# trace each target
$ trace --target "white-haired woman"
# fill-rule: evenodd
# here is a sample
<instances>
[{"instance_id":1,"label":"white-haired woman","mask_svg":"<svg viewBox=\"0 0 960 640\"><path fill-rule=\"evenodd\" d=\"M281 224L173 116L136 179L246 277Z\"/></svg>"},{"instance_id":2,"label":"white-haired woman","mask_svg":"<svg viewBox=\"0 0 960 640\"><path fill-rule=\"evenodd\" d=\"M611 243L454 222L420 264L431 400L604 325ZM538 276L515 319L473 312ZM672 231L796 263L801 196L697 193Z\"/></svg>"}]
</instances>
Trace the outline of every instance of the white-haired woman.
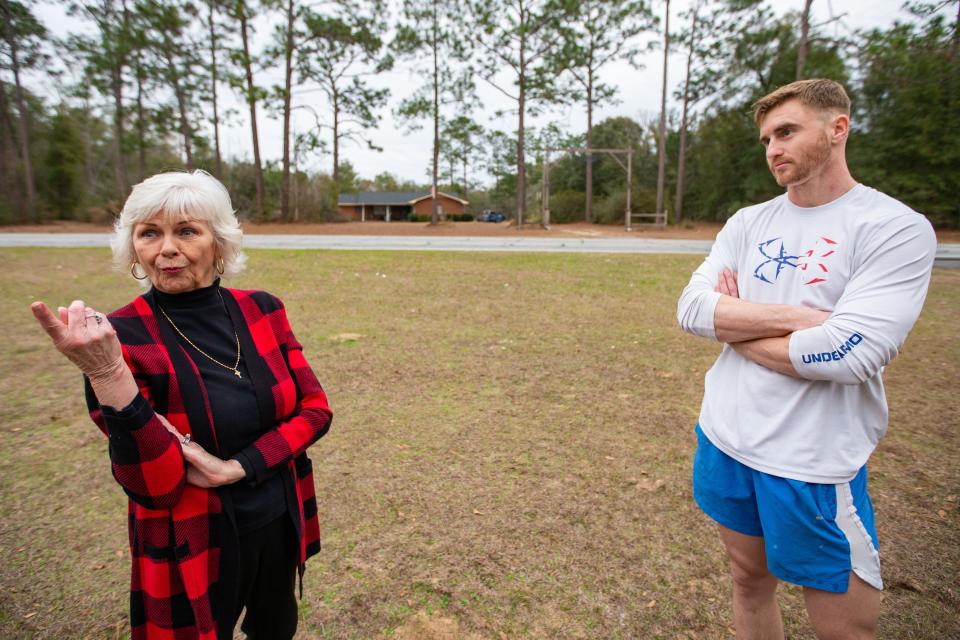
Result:
<instances>
[{"instance_id":1,"label":"white-haired woman","mask_svg":"<svg viewBox=\"0 0 960 640\"><path fill-rule=\"evenodd\" d=\"M58 349L84 372L90 416L108 437L113 475L129 497L129 535L132 555L131 638L230 638L242 610L246 608L242 629L252 638L292 638L298 621L294 587L308 557L319 551L319 530L311 464L305 450L328 430L332 416L325 396L289 326L282 303L269 293L222 288L219 277L242 271L241 231L225 187L210 175L200 171L160 173L135 186L116 223L112 244L115 262L150 287L143 295L106 317L77 300L56 315L40 301L31 309Z\"/></svg>"}]
</instances>

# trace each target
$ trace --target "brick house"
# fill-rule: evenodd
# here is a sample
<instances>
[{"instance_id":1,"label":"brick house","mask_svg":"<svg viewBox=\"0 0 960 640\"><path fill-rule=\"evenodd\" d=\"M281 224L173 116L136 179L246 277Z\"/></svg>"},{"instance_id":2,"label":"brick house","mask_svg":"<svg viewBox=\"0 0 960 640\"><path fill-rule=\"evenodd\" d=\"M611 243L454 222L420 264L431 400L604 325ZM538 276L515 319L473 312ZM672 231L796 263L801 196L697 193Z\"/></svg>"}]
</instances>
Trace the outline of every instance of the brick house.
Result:
<instances>
[{"instance_id":1,"label":"brick house","mask_svg":"<svg viewBox=\"0 0 960 640\"><path fill-rule=\"evenodd\" d=\"M338 204L339 216L356 221L377 220L389 221L407 220L412 213L421 216L431 216L431 198L429 190L416 192L364 192L340 194ZM463 214L468 201L439 191L437 197L439 210L445 215Z\"/></svg>"}]
</instances>

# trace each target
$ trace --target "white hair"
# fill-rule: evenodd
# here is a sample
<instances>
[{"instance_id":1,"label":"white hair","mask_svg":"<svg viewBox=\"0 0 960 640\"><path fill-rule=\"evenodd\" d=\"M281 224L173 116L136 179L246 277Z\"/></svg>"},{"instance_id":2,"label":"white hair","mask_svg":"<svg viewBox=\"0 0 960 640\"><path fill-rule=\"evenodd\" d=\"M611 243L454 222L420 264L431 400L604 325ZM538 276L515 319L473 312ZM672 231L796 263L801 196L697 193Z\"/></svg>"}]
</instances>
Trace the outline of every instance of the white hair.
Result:
<instances>
[{"instance_id":1,"label":"white hair","mask_svg":"<svg viewBox=\"0 0 960 640\"><path fill-rule=\"evenodd\" d=\"M114 226L114 234L111 240L114 263L118 270L129 271L136 260L133 242L134 227L161 212L169 222L187 218L204 221L210 225L223 264L225 277L232 277L242 272L247 258L242 251L242 231L234 212L229 194L222 183L205 171L197 170L191 173L175 171L156 174L134 186Z\"/></svg>"}]
</instances>

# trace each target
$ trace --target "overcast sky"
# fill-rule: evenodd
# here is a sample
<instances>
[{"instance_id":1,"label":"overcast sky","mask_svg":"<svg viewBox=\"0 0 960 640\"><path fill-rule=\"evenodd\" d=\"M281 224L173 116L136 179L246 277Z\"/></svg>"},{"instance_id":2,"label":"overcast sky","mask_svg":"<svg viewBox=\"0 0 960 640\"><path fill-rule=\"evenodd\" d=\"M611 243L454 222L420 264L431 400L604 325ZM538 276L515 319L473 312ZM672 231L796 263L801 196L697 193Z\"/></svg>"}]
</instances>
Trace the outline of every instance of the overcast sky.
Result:
<instances>
[{"instance_id":1,"label":"overcast sky","mask_svg":"<svg viewBox=\"0 0 960 640\"><path fill-rule=\"evenodd\" d=\"M390 89L391 99L378 129L370 132L371 141L385 150L376 152L348 142L341 150L341 158L350 161L361 176L370 178L385 171L400 178L426 182L431 153L432 129L428 128L407 136L394 121L389 111L421 83L421 79L413 75L408 66L399 65L394 70L380 75L372 81L378 86ZM662 68L662 50L648 53L642 60L644 68L636 70L625 64L612 64L601 71L602 80L618 88L619 104L603 106L594 116L595 123L607 117L624 115L637 119L654 118L659 110ZM827 27L828 31L849 32L854 29L891 26L897 18L903 18L902 0L814 0L812 7L814 25L843 14L843 18ZM221 143L226 158L252 158L252 146L246 108L228 88L221 87L222 108L231 107L237 112L222 128ZM484 127L512 131L516 128L516 116L494 117L497 109L507 109L512 105L495 90L481 81L478 86L483 108L474 116ZM258 113L261 153L263 160L278 160L282 155L282 122L261 108ZM34 8L37 14L56 37L81 29L81 24L65 15L63 5L46 3ZM586 126L585 111L581 105L573 105L531 120L533 126L556 122L573 133L582 133ZM671 52L668 76L671 95L683 78L685 58L680 49ZM320 110L324 110L320 93L303 86L295 89L294 104L310 104ZM688 7L689 0L675 0L671 5L671 32L681 29L678 15ZM282 69L263 71L256 78L258 85L282 84ZM802 9L803 0L770 0L777 13ZM293 130L302 131L313 125L313 117L301 110L294 112ZM308 164L310 168L330 171L332 160L329 154L312 157ZM254 47L263 46L271 31L270 25L260 21L254 40ZM655 10L663 20L663 0L654 2ZM31 87L40 91L39 78L34 78Z\"/></svg>"}]
</instances>

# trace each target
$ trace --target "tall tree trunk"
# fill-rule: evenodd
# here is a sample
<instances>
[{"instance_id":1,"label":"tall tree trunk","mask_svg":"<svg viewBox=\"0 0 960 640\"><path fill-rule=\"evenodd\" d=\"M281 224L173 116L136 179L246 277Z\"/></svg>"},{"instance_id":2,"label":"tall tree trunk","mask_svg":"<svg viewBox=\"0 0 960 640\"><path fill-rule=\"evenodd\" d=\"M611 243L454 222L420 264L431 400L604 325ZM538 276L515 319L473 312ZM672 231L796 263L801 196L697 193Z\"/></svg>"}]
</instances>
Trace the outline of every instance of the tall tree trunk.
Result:
<instances>
[{"instance_id":1,"label":"tall tree trunk","mask_svg":"<svg viewBox=\"0 0 960 640\"><path fill-rule=\"evenodd\" d=\"M798 43L795 79L799 80L803 77L803 73L807 54L809 31L809 21L811 5L813 0L805 0L804 4L804 8L801 14L801 26L800 37Z\"/></svg>"},{"instance_id":2,"label":"tall tree trunk","mask_svg":"<svg viewBox=\"0 0 960 640\"><path fill-rule=\"evenodd\" d=\"M526 98L525 39L521 34L521 41L519 50L518 99L518 126L517 149L517 164L516 223L518 227L522 226L525 206L525 181L526 177L525 156L525 102Z\"/></svg>"},{"instance_id":3,"label":"tall tree trunk","mask_svg":"<svg viewBox=\"0 0 960 640\"><path fill-rule=\"evenodd\" d=\"M292 217L294 222L299 221L300 217L299 204L300 199L299 196L300 188L298 176L298 158L299 154L295 144L292 160L292 171L293 177L291 187Z\"/></svg>"},{"instance_id":4,"label":"tall tree trunk","mask_svg":"<svg viewBox=\"0 0 960 640\"><path fill-rule=\"evenodd\" d=\"M38 222L38 215L31 152L30 131L30 117L23 88L20 79L19 59L16 38L13 28L12 14L7 0L2 0L2 6L5 19L5 33L10 53L11 62L15 83L15 98L19 115L18 124L18 135L21 148L25 193L25 206L27 218L30 222Z\"/></svg>"},{"instance_id":5,"label":"tall tree trunk","mask_svg":"<svg viewBox=\"0 0 960 640\"><path fill-rule=\"evenodd\" d=\"M256 190L256 213L258 217L263 218L265 214L265 203L264 184L260 154L256 110L256 96L252 70L248 33L248 27L246 11L244 0L237 2L238 15L241 25L241 34L243 50L243 62L245 71L247 90L247 100L249 108L251 121L251 130L253 146Z\"/></svg>"},{"instance_id":6,"label":"tall tree trunk","mask_svg":"<svg viewBox=\"0 0 960 640\"><path fill-rule=\"evenodd\" d=\"M126 64L126 51L128 34L122 31L120 36L111 30L104 33L111 41L108 46L115 47L115 55L112 60L111 77L111 88L114 100L113 137L115 194L121 204L126 198L128 185L123 141L125 136L125 110L123 102L123 71ZM115 19L115 13L113 0L104 1L106 29L111 29ZM127 24L125 14L123 24Z\"/></svg>"},{"instance_id":7,"label":"tall tree trunk","mask_svg":"<svg viewBox=\"0 0 960 640\"><path fill-rule=\"evenodd\" d=\"M666 157L666 107L668 82L667 77L670 40L669 27L670 0L665 0L664 54L662 86L661 109L659 128L658 154L659 158L657 189L656 213L660 214L664 212L664 200Z\"/></svg>"},{"instance_id":8,"label":"tall tree trunk","mask_svg":"<svg viewBox=\"0 0 960 640\"><path fill-rule=\"evenodd\" d=\"M585 220L589 223L593 223L593 156L592 152L593 144L592 132L593 110L593 71L592 66L588 70L587 95L587 124L586 137L587 155L585 185Z\"/></svg>"},{"instance_id":9,"label":"tall tree trunk","mask_svg":"<svg viewBox=\"0 0 960 640\"><path fill-rule=\"evenodd\" d=\"M287 29L285 43L285 74L283 114L283 149L281 195L281 219L285 220L289 219L290 213L290 130L291 108L292 72L293 42L294 38L294 0L288 0L287 7Z\"/></svg>"},{"instance_id":10,"label":"tall tree trunk","mask_svg":"<svg viewBox=\"0 0 960 640\"><path fill-rule=\"evenodd\" d=\"M92 150L93 146L91 131L91 117L86 117L81 120L81 136L83 155L83 164L86 193L95 193L98 186L98 181L95 170ZM84 113L88 114L93 112L93 107L90 105L89 100L85 98L82 103Z\"/></svg>"},{"instance_id":11,"label":"tall tree trunk","mask_svg":"<svg viewBox=\"0 0 960 640\"><path fill-rule=\"evenodd\" d=\"M122 67L118 62L112 70L112 83L114 102L114 138L113 142L114 152L114 172L116 193L118 201L122 203L126 199L128 184L125 159L123 150L124 126L124 119Z\"/></svg>"},{"instance_id":12,"label":"tall tree trunk","mask_svg":"<svg viewBox=\"0 0 960 640\"><path fill-rule=\"evenodd\" d=\"M179 77L176 73L174 76L174 86L176 99L177 99L181 133L183 140L186 159L186 163L188 170L193 171L195 167L193 159L192 146L192 136L187 115L186 98L180 83Z\"/></svg>"},{"instance_id":13,"label":"tall tree trunk","mask_svg":"<svg viewBox=\"0 0 960 640\"><path fill-rule=\"evenodd\" d=\"M340 176L339 145L340 136L339 127L340 116L339 105L339 93L335 88L332 93L333 133L333 180L337 196L339 195L340 189Z\"/></svg>"},{"instance_id":14,"label":"tall tree trunk","mask_svg":"<svg viewBox=\"0 0 960 640\"><path fill-rule=\"evenodd\" d=\"M131 47L133 51L133 68L136 79L137 87L136 107L137 113L138 171L138 182L142 182L145 178L146 168L145 119L143 100L143 86L144 76L140 59L140 45L139 41ZM132 23L127 0L122 0L123 20L125 33L128 38L133 38L132 31Z\"/></svg>"},{"instance_id":15,"label":"tall tree trunk","mask_svg":"<svg viewBox=\"0 0 960 640\"><path fill-rule=\"evenodd\" d=\"M208 24L210 37L212 107L212 121L214 133L215 153L215 176L222 181L222 158L220 142L218 100L218 74L217 59L216 55L217 51L217 39L214 19L215 11L215 6L212 0L209 3Z\"/></svg>"},{"instance_id":16,"label":"tall tree trunk","mask_svg":"<svg viewBox=\"0 0 960 640\"><path fill-rule=\"evenodd\" d=\"M192 171L194 167L192 148L192 136L188 119L186 97L176 65L173 53L173 43L165 31L164 36L165 40L164 55L168 65L170 80L173 86L175 97L177 101L181 135L183 140L187 168Z\"/></svg>"},{"instance_id":17,"label":"tall tree trunk","mask_svg":"<svg viewBox=\"0 0 960 640\"><path fill-rule=\"evenodd\" d=\"M146 128L145 111L143 99L143 83L144 79L142 69L139 63L139 54L137 57L137 125L138 147L138 181L141 182L146 178Z\"/></svg>"},{"instance_id":18,"label":"tall tree trunk","mask_svg":"<svg viewBox=\"0 0 960 640\"><path fill-rule=\"evenodd\" d=\"M432 26L433 83L433 112L434 128L432 170L431 207L431 226L439 223L438 197L438 173L440 140L439 131L439 84L438 61L437 22L437 0L434 0L433 5L432 17L433 21Z\"/></svg>"},{"instance_id":19,"label":"tall tree trunk","mask_svg":"<svg viewBox=\"0 0 960 640\"><path fill-rule=\"evenodd\" d=\"M699 6L698 1L692 8L693 13L689 45L683 96L683 103L680 130L680 141L678 153L678 159L675 210L675 223L679 224L683 217L683 205L685 174L685 160L688 135L688 111L690 99L689 92L691 70L695 47Z\"/></svg>"}]
</instances>

